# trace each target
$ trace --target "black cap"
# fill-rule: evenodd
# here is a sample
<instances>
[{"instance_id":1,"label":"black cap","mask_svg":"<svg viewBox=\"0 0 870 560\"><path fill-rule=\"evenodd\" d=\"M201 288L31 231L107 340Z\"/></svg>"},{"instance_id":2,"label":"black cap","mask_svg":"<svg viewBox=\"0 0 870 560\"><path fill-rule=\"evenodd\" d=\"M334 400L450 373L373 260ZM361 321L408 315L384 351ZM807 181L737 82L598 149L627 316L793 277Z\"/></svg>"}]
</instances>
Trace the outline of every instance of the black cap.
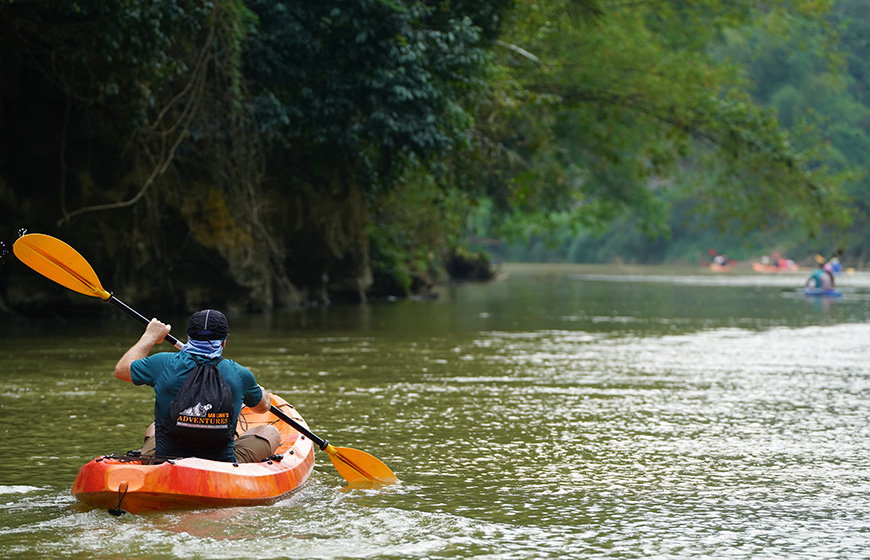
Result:
<instances>
[{"instance_id":1,"label":"black cap","mask_svg":"<svg viewBox=\"0 0 870 560\"><path fill-rule=\"evenodd\" d=\"M228 334L228 323L224 314L219 311L210 309L195 312L190 318L187 330L187 334L190 339L197 340L221 340L227 338Z\"/></svg>"}]
</instances>

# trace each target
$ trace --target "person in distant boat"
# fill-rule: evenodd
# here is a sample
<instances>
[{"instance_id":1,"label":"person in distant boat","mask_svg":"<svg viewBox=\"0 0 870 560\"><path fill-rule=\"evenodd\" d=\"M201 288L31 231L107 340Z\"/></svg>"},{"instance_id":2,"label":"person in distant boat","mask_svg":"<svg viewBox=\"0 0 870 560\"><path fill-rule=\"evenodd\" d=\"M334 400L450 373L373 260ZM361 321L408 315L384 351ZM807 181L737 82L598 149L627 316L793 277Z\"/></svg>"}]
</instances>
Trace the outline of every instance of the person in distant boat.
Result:
<instances>
[{"instance_id":1,"label":"person in distant boat","mask_svg":"<svg viewBox=\"0 0 870 560\"><path fill-rule=\"evenodd\" d=\"M805 284L809 288L827 291L834 289L834 277L832 273L832 266L828 263L822 263L816 271L815 270Z\"/></svg>"},{"instance_id":2,"label":"person in distant boat","mask_svg":"<svg viewBox=\"0 0 870 560\"><path fill-rule=\"evenodd\" d=\"M155 394L154 422L146 431L141 454L161 458L194 457L231 462L259 462L271 456L280 444L281 434L273 425L255 426L234 439L235 426L243 403L260 413L269 411L272 396L260 386L249 369L222 357L229 333L227 318L219 311L210 309L195 312L189 319L187 334L189 339L179 352L163 352L148 356L152 348L162 342L172 327L153 318L147 326L139 341L126 351L115 367L114 376L124 381L153 387ZM172 414L186 420L175 422L170 417L170 410L184 397L189 395L198 400L186 409ZM221 393L215 404L201 402L214 392ZM190 377L213 390L206 392L194 382L185 382ZM207 429L201 424L219 424L223 428ZM207 373L201 366L217 365ZM202 435L190 436L185 429ZM226 407L224 412L216 412L222 406ZM190 428L176 428L176 423ZM212 377L196 377L201 374Z\"/></svg>"}]
</instances>

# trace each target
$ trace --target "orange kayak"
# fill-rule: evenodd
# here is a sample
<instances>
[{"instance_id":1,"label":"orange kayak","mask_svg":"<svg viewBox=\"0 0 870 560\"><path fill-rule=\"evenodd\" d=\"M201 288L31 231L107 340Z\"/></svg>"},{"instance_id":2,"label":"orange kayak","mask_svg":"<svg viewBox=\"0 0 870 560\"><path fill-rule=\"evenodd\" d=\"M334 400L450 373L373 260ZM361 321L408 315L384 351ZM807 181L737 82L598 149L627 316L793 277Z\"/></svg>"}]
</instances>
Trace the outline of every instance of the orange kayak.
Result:
<instances>
[{"instance_id":1,"label":"orange kayak","mask_svg":"<svg viewBox=\"0 0 870 560\"><path fill-rule=\"evenodd\" d=\"M244 406L239 418L239 433L254 426L270 423L276 426L283 436L275 456L264 462L239 464L195 458L184 458L153 464L125 455L106 455L98 457L82 466L70 492L80 501L90 505L137 513L144 510L261 505L273 503L296 489L306 481L313 470L315 447L310 440L269 412L257 414ZM273 395L272 404L285 412L302 425L308 426L295 409L280 397Z\"/></svg>"},{"instance_id":2,"label":"orange kayak","mask_svg":"<svg viewBox=\"0 0 870 560\"><path fill-rule=\"evenodd\" d=\"M751 263L752 268L755 272L764 273L769 273L788 272L797 271L800 269L798 265L791 261L787 261L786 264L778 266L776 265L768 265L758 262Z\"/></svg>"},{"instance_id":3,"label":"orange kayak","mask_svg":"<svg viewBox=\"0 0 870 560\"><path fill-rule=\"evenodd\" d=\"M710 270L715 273L724 273L733 271L734 265L732 264L728 264L724 265L717 263L710 263Z\"/></svg>"}]
</instances>

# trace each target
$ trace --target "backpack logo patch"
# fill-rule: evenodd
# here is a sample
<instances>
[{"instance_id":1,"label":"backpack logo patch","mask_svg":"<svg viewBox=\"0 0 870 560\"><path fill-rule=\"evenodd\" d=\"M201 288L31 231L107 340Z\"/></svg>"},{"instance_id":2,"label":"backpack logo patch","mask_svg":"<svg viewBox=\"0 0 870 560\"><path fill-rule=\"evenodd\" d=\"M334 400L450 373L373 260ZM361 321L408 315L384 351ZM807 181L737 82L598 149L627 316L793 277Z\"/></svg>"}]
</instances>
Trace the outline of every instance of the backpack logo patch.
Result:
<instances>
[{"instance_id":1,"label":"backpack logo patch","mask_svg":"<svg viewBox=\"0 0 870 560\"><path fill-rule=\"evenodd\" d=\"M221 375L217 365L219 361L212 363L198 363L188 375L180 390L170 404L168 421L165 425L165 432L179 442L192 447L202 447L219 448L229 444L234 435L235 427L230 425L233 408L232 391Z\"/></svg>"},{"instance_id":2,"label":"backpack logo patch","mask_svg":"<svg viewBox=\"0 0 870 560\"><path fill-rule=\"evenodd\" d=\"M226 429L229 423L229 413L212 413L208 412L213 408L212 404L208 404L196 403L198 404L179 412L175 422L177 426L211 429Z\"/></svg>"},{"instance_id":3,"label":"backpack logo patch","mask_svg":"<svg viewBox=\"0 0 870 560\"><path fill-rule=\"evenodd\" d=\"M198 403L194 406L186 409L180 412L181 415L194 416L201 417L205 417L207 413L213 406L210 404L203 405L202 403Z\"/></svg>"}]
</instances>

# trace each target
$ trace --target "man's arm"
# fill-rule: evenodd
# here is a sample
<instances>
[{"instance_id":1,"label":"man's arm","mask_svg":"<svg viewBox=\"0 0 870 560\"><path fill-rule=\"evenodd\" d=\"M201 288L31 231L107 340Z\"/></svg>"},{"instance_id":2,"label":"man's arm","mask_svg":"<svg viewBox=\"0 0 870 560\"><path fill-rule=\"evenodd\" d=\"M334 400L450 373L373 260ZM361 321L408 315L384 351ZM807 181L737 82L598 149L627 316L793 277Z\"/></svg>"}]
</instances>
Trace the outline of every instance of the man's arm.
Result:
<instances>
[{"instance_id":1,"label":"man's arm","mask_svg":"<svg viewBox=\"0 0 870 560\"><path fill-rule=\"evenodd\" d=\"M140 338L121 358L116 365L114 371L114 376L123 381L132 382L131 365L133 361L147 357L153 346L162 342L166 335L170 332L171 326L163 323L153 318L147 326L145 331Z\"/></svg>"},{"instance_id":2,"label":"man's arm","mask_svg":"<svg viewBox=\"0 0 870 560\"><path fill-rule=\"evenodd\" d=\"M271 406L271 394L267 391L261 386L262 393L262 397L260 402L255 406L250 408L255 412L258 413L262 413L270 411Z\"/></svg>"}]
</instances>

